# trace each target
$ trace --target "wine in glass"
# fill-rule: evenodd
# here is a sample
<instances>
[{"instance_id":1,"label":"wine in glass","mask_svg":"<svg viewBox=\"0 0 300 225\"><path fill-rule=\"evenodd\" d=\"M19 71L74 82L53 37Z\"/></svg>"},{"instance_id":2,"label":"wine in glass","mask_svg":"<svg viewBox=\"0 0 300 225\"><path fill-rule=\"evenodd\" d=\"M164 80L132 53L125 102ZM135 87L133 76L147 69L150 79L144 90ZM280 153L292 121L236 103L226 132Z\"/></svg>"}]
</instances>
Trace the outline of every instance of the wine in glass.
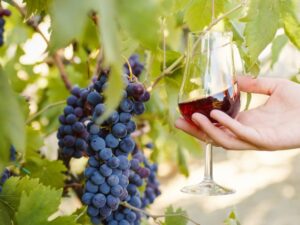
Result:
<instances>
[{"instance_id":1,"label":"wine in glass","mask_svg":"<svg viewBox=\"0 0 300 225\"><path fill-rule=\"evenodd\" d=\"M200 113L208 117L215 125L219 125L210 116L210 112L215 109L222 111L234 118L240 110L240 95L235 76L235 68L233 52L232 35L230 32L222 32L212 31L203 35L192 33L189 34L186 64L183 80L179 95L178 102L180 111L185 120L192 124L194 123L191 118L194 113ZM215 183L213 179L212 154L212 145L206 142L205 157L205 165L204 178L202 182L198 184L184 187L182 191L186 193L190 193L206 195L224 195L234 193L232 189L226 188Z\"/></svg>"}]
</instances>

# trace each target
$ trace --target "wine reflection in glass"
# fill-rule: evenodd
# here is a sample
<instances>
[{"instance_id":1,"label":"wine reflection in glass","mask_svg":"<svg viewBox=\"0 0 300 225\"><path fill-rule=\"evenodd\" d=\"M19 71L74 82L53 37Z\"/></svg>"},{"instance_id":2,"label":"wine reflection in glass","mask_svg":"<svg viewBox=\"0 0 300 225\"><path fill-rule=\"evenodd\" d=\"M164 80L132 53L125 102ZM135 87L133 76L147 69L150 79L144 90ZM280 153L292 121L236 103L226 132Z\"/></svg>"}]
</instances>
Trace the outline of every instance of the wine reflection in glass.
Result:
<instances>
[{"instance_id":1,"label":"wine reflection in glass","mask_svg":"<svg viewBox=\"0 0 300 225\"><path fill-rule=\"evenodd\" d=\"M236 72L235 68L233 51L232 36L231 32L225 32L211 31L203 35L192 33L189 34L186 64L183 81L181 87L178 99L178 103L180 111L185 120L193 124L192 118L193 113L200 113L208 117L210 121L218 125L210 116L210 112L214 109L220 110L234 118L240 110L240 94L235 76ZM224 195L234 193L234 190L221 186L214 182L213 177L212 154L212 145L206 142L205 155L205 168L203 181L195 185L184 187L181 192L205 195Z\"/></svg>"}]
</instances>

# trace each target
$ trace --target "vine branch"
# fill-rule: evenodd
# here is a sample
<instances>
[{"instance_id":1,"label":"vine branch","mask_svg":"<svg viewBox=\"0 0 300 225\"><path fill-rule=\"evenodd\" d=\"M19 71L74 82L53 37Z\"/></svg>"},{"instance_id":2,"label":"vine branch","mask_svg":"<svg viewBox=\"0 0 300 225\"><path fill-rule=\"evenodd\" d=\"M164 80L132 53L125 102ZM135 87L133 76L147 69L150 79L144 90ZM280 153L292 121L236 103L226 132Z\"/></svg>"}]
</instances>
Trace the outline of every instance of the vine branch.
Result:
<instances>
[{"instance_id":1,"label":"vine branch","mask_svg":"<svg viewBox=\"0 0 300 225\"><path fill-rule=\"evenodd\" d=\"M72 85L69 79L66 71L61 57L57 51L55 51L52 57L54 62L58 69L60 73L61 78L64 83L65 87L70 91L72 89ZM33 19L29 19L27 22L27 24L33 28L37 33L39 33L48 46L49 46L49 41L45 35L38 26ZM20 13L22 16L24 20L26 16L26 10L15 2L16 1L12 0L10 2L12 6L14 6Z\"/></svg>"},{"instance_id":2,"label":"vine branch","mask_svg":"<svg viewBox=\"0 0 300 225\"><path fill-rule=\"evenodd\" d=\"M247 0L243 0L241 3L234 7L230 10L226 12L217 18L212 20L212 21L203 31L198 34L200 35L199 37L194 44L192 48L192 51L194 51L197 45L200 41L202 36L210 30L211 30L213 26L214 26L223 19L235 12L241 8L245 5ZM171 74L171 71L179 65L181 61L185 58L185 55L182 55L168 67L162 71L160 75L156 78L152 84L148 89L148 91L152 91L155 86L165 77Z\"/></svg>"},{"instance_id":3,"label":"vine branch","mask_svg":"<svg viewBox=\"0 0 300 225\"><path fill-rule=\"evenodd\" d=\"M156 215L149 213L146 211L142 209L138 208L135 207L126 202L122 202L119 204L125 207L141 213L145 215L146 216L150 217L155 221L160 218L168 217L179 216L184 218L196 225L200 225L201 224L197 222L190 218L184 214L182 213L166 214L160 215Z\"/></svg>"},{"instance_id":4,"label":"vine branch","mask_svg":"<svg viewBox=\"0 0 300 225\"><path fill-rule=\"evenodd\" d=\"M56 102L48 105L46 106L42 109L34 114L29 118L27 119L26 124L29 124L40 115L46 111L52 108L66 103L66 101L64 100L62 101Z\"/></svg>"}]
</instances>

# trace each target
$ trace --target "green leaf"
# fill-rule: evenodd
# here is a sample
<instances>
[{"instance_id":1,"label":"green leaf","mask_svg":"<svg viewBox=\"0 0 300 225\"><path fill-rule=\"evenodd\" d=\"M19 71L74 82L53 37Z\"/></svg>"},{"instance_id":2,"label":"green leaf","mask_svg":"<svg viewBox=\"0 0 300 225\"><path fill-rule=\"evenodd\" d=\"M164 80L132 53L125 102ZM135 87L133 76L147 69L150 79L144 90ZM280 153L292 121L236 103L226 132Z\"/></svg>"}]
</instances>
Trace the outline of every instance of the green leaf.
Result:
<instances>
[{"instance_id":1,"label":"green leaf","mask_svg":"<svg viewBox=\"0 0 300 225\"><path fill-rule=\"evenodd\" d=\"M1 224L6 225L7 223L7 225L11 224L11 218L9 210L9 208L6 203L1 201L1 198L0 201L0 212Z\"/></svg>"},{"instance_id":2,"label":"green leaf","mask_svg":"<svg viewBox=\"0 0 300 225\"><path fill-rule=\"evenodd\" d=\"M200 31L205 27L211 23L212 19L212 10L211 0L193 0L192 2L187 9L185 14L184 19L187 23L191 31ZM222 11L223 13L224 5L225 1L221 0L223 1L214 1L215 3L215 14L216 18Z\"/></svg>"},{"instance_id":3,"label":"green leaf","mask_svg":"<svg viewBox=\"0 0 300 225\"><path fill-rule=\"evenodd\" d=\"M50 42L50 50L53 51L57 49L65 46L75 39L80 39L83 31L85 27L86 22L89 18L88 17L88 13L90 9L92 9L95 2L94 0L85 1L77 0L63 0L65 1L57 0L53 0L53 3L51 9L52 32Z\"/></svg>"},{"instance_id":4,"label":"green leaf","mask_svg":"<svg viewBox=\"0 0 300 225\"><path fill-rule=\"evenodd\" d=\"M237 218L237 217L234 211L231 211L231 212L228 217L224 222L224 225L241 225Z\"/></svg>"},{"instance_id":5,"label":"green leaf","mask_svg":"<svg viewBox=\"0 0 300 225\"><path fill-rule=\"evenodd\" d=\"M121 25L125 28L128 34L140 42L144 46L153 49L155 49L158 42L159 36L158 10L158 6L157 1L151 0L146 1L134 0L117 0L117 7ZM147 32L141 32L146 28L147 28Z\"/></svg>"},{"instance_id":6,"label":"green leaf","mask_svg":"<svg viewBox=\"0 0 300 225\"><path fill-rule=\"evenodd\" d=\"M288 39L286 35L281 35L277 36L273 41L272 44L272 50L271 63L271 67L273 67L273 66L277 61L281 52L281 51L285 45L287 43Z\"/></svg>"},{"instance_id":7,"label":"green leaf","mask_svg":"<svg viewBox=\"0 0 300 225\"><path fill-rule=\"evenodd\" d=\"M184 152L184 148L180 147L177 150L177 160L179 161L177 161L179 168L180 172L187 177L189 176L189 172L185 156Z\"/></svg>"},{"instance_id":8,"label":"green leaf","mask_svg":"<svg viewBox=\"0 0 300 225\"><path fill-rule=\"evenodd\" d=\"M119 104L121 100L123 91L124 84L122 76L122 67L120 49L120 41L119 36L117 30L117 25L115 20L116 16L116 2L112 0L113 1L100 0L98 5L98 9L101 15L101 19L99 24L101 31L102 38L102 42L104 47L104 52L106 60L110 67L110 73L108 81L108 86L104 92L106 109L105 113L99 118L97 119L97 123L100 124L108 117Z\"/></svg>"},{"instance_id":9,"label":"green leaf","mask_svg":"<svg viewBox=\"0 0 300 225\"><path fill-rule=\"evenodd\" d=\"M166 216L165 220L164 225L186 225L188 221L187 220L184 216L181 216L177 215L175 216ZM186 211L185 211L180 208L174 210L172 206L170 206L166 209L165 214L166 215L179 214L187 216L185 215L187 215Z\"/></svg>"},{"instance_id":10,"label":"green leaf","mask_svg":"<svg viewBox=\"0 0 300 225\"><path fill-rule=\"evenodd\" d=\"M46 224L51 225L78 225L80 224L76 223L76 217L78 216L74 215L70 215L72 216L67 216L59 217L52 221Z\"/></svg>"},{"instance_id":11,"label":"green leaf","mask_svg":"<svg viewBox=\"0 0 300 225\"><path fill-rule=\"evenodd\" d=\"M17 211L16 216L16 220L19 225L28 225L29 220L31 225L36 225L47 224L48 220L48 217L52 214L57 210L60 203L60 199L62 192L61 190L56 190L49 187L43 186L39 186L41 187L36 187L32 189L29 193L23 192L20 199L20 204Z\"/></svg>"},{"instance_id":12,"label":"green leaf","mask_svg":"<svg viewBox=\"0 0 300 225\"><path fill-rule=\"evenodd\" d=\"M63 172L68 171L62 162L63 161L56 160L58 161L50 161L46 159L43 159L39 157L33 157L29 159L25 165L25 168L30 171L30 177L35 178L39 178L40 182L44 184L45 185L49 185L56 188L62 188L64 185L64 181L65 177L63 173Z\"/></svg>"},{"instance_id":13,"label":"green leaf","mask_svg":"<svg viewBox=\"0 0 300 225\"><path fill-rule=\"evenodd\" d=\"M0 192L0 202L6 203L5 204L9 210L9 212L12 219L14 217L14 213L16 212L19 205L20 200L22 192L23 193L29 193L32 189L37 188L41 186L39 183L38 179L29 179L28 177L20 178L22 179L15 177L10 177L4 184L2 190L2 192Z\"/></svg>"},{"instance_id":14,"label":"green leaf","mask_svg":"<svg viewBox=\"0 0 300 225\"><path fill-rule=\"evenodd\" d=\"M300 49L300 23L297 17L297 12L292 0L281 0L281 4L280 6L281 12L281 16L283 21L284 29L286 34L289 38L292 43L299 49Z\"/></svg>"},{"instance_id":15,"label":"green leaf","mask_svg":"<svg viewBox=\"0 0 300 225\"><path fill-rule=\"evenodd\" d=\"M26 129L27 140L26 141L26 160L30 159L30 158L39 156L38 151L44 144L44 140L40 131L35 130L31 127L27 126Z\"/></svg>"},{"instance_id":16,"label":"green leaf","mask_svg":"<svg viewBox=\"0 0 300 225\"><path fill-rule=\"evenodd\" d=\"M27 8L26 17L29 18L32 14L37 13L41 13L43 11L48 9L50 4L52 0L23 0L23 3L26 3L26 10Z\"/></svg>"},{"instance_id":17,"label":"green leaf","mask_svg":"<svg viewBox=\"0 0 300 225\"><path fill-rule=\"evenodd\" d=\"M17 150L24 153L25 139L25 124L24 117L20 108L17 98L13 92L9 83L8 82L7 78L4 74L0 68L0 125L1 123L0 132L1 139L0 142L0 171L2 171L4 166L8 163L10 153L9 149L11 144L14 145Z\"/></svg>"},{"instance_id":18,"label":"green leaf","mask_svg":"<svg viewBox=\"0 0 300 225\"><path fill-rule=\"evenodd\" d=\"M247 21L244 33L246 41L247 47L248 47L250 56L254 59L257 59L259 55L270 42L272 41L279 26L280 14L280 7L279 0L251 0L247 16L243 21Z\"/></svg>"},{"instance_id":19,"label":"green leaf","mask_svg":"<svg viewBox=\"0 0 300 225\"><path fill-rule=\"evenodd\" d=\"M124 83L121 73L121 68L118 64L116 65L111 65L110 76L109 74L108 84L107 88L104 91L104 95L106 99L105 101L105 105L106 107L105 112L101 117L97 119L97 123L100 124L107 118L108 118L111 113L117 108L121 100L123 95Z\"/></svg>"}]
</instances>

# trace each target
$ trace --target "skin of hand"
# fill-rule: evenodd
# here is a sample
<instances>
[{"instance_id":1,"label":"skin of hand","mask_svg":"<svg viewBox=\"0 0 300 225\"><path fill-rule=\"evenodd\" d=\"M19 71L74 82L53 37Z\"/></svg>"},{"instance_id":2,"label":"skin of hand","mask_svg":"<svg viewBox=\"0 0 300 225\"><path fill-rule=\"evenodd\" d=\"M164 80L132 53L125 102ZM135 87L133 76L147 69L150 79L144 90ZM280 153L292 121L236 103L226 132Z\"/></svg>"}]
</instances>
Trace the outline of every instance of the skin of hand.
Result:
<instances>
[{"instance_id":1,"label":"skin of hand","mask_svg":"<svg viewBox=\"0 0 300 225\"><path fill-rule=\"evenodd\" d=\"M199 113L193 113L192 118L194 125L189 123L180 117L176 122L175 126L189 134L205 142L209 142L216 146L220 146L226 149L235 150L279 150L296 148L300 148L300 85L287 80L275 78L254 78L246 76L240 76L237 80L240 91L259 94L270 95L266 103L256 108L238 113L237 117L234 119L223 112L218 110L211 111L210 116L218 122L220 126L216 126L206 117Z\"/></svg>"}]
</instances>

